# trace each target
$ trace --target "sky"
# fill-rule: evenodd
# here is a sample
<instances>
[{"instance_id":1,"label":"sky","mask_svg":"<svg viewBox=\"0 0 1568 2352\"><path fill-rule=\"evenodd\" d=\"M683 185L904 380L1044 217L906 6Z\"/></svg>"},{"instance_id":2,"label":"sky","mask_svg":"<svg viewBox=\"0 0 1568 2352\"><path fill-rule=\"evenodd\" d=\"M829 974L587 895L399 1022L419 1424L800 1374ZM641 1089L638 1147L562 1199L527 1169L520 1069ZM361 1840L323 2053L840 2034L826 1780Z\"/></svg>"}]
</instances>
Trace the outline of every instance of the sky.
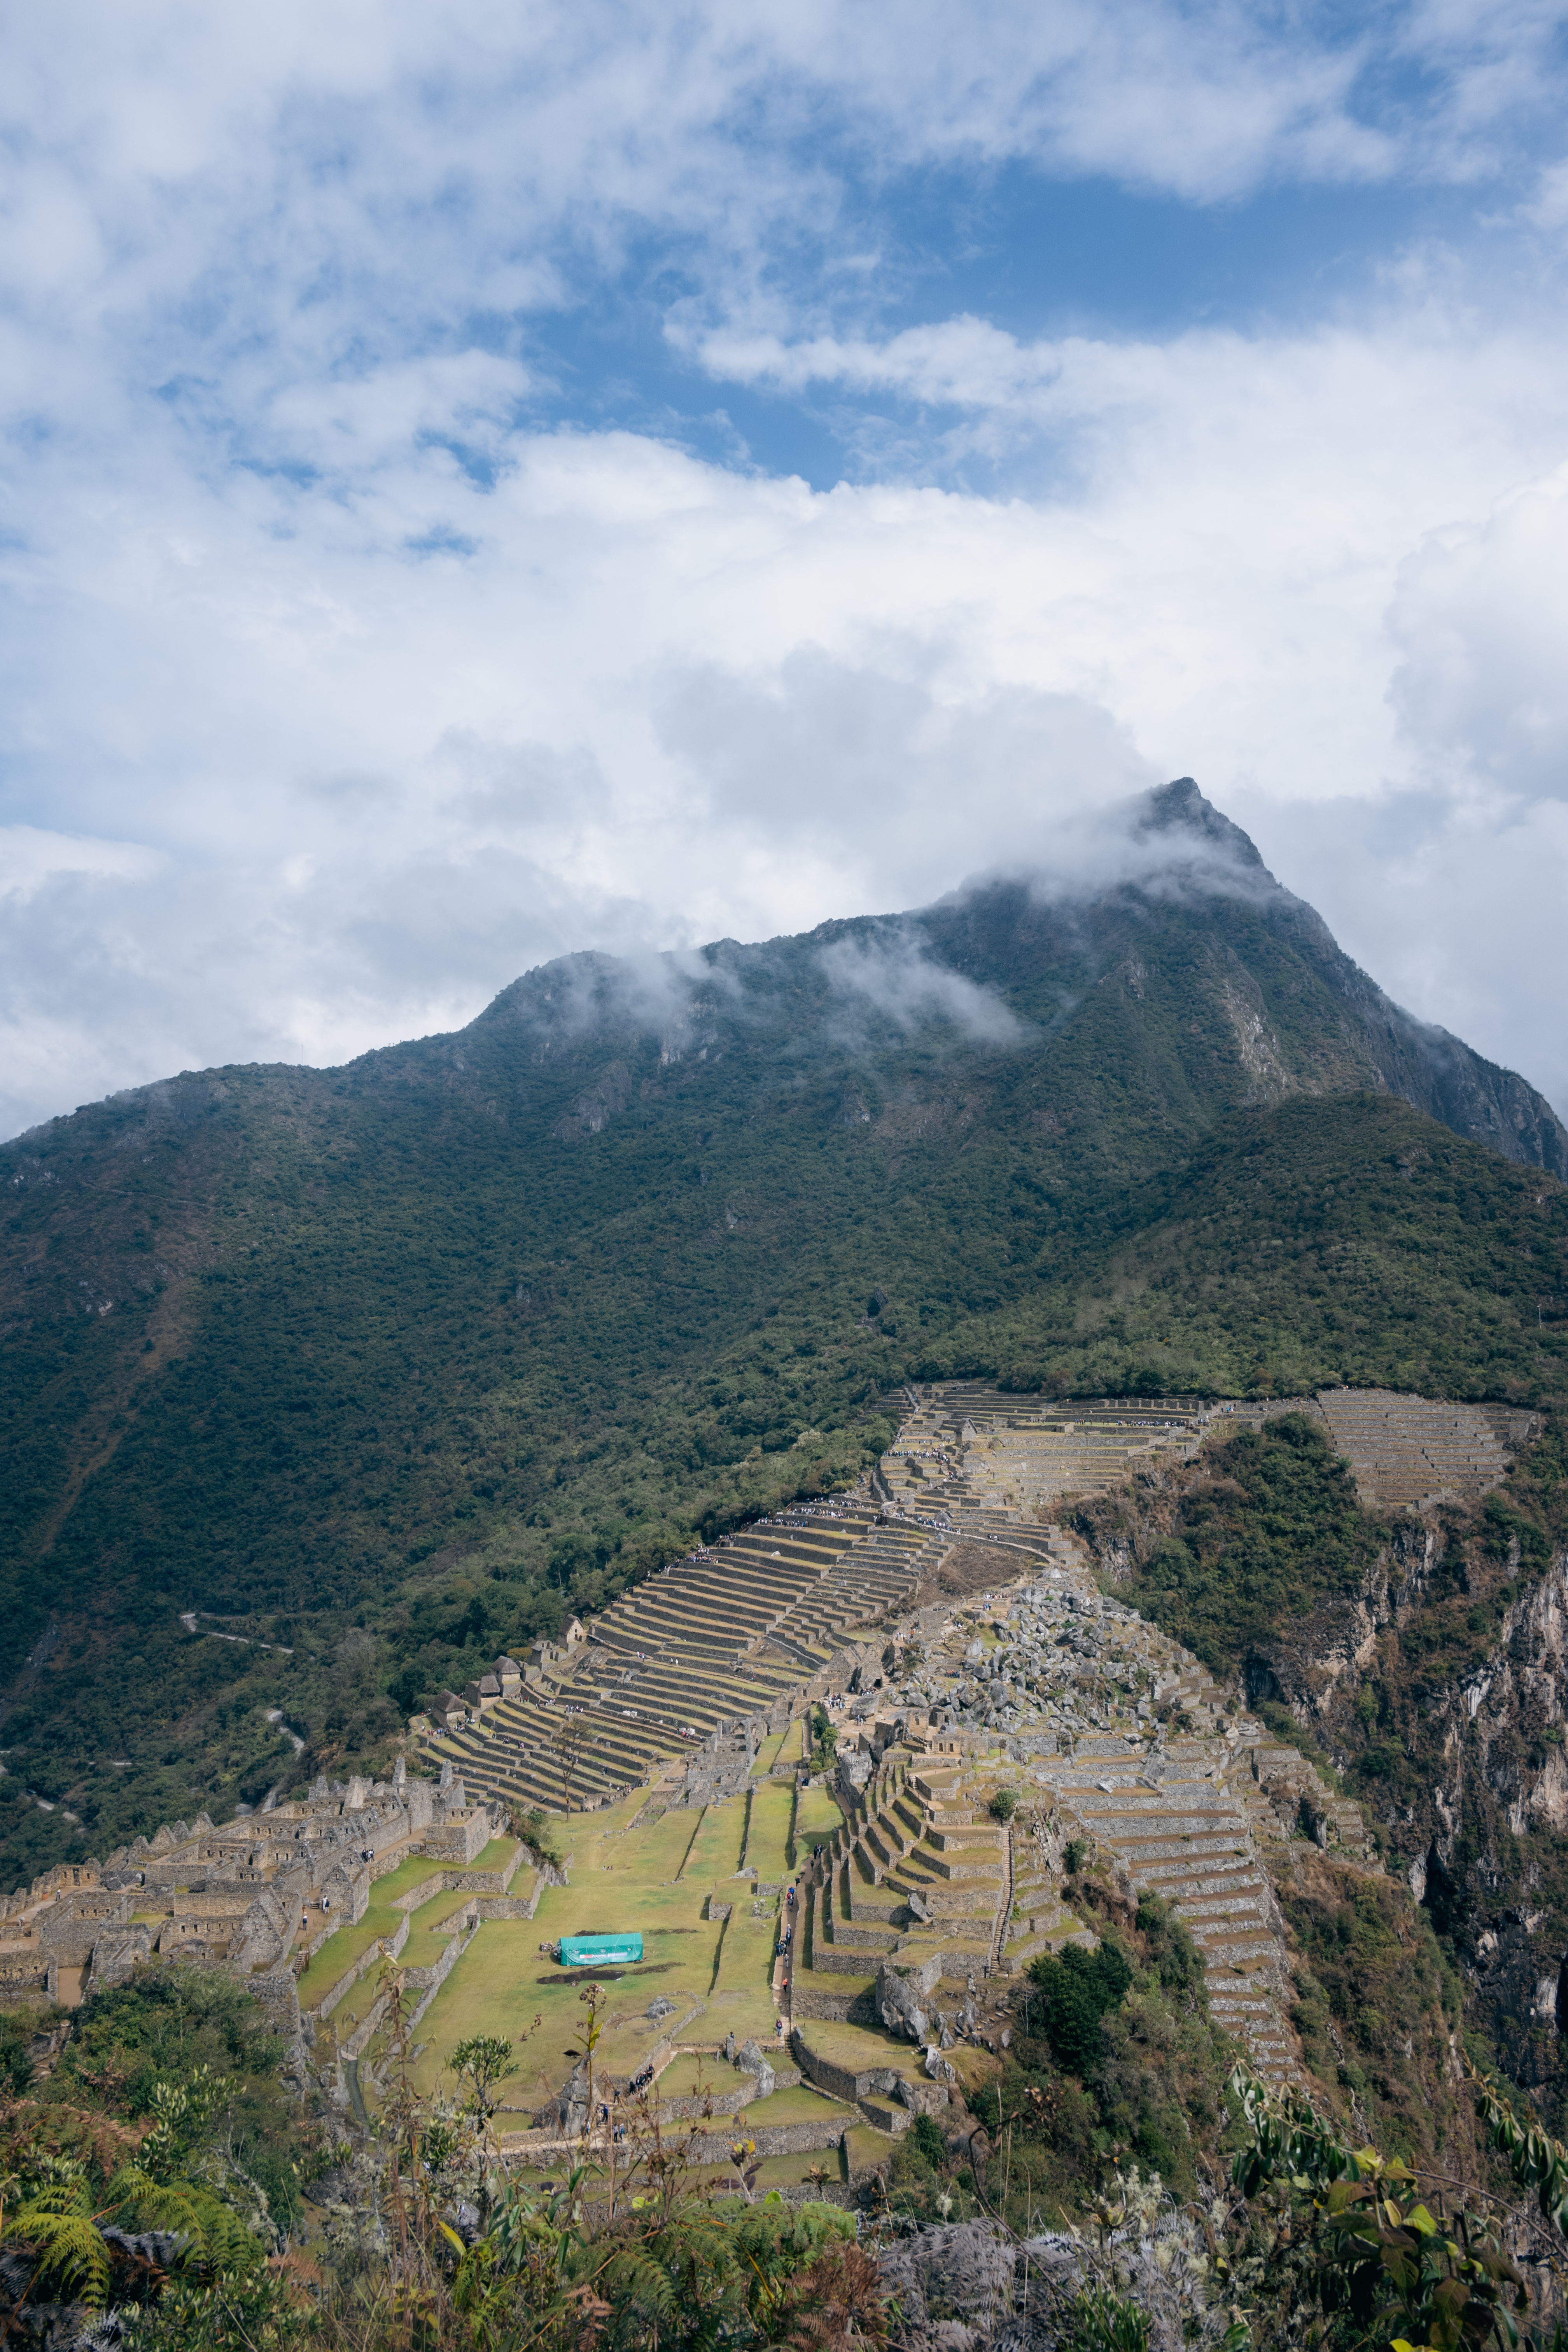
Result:
<instances>
[{"instance_id":1,"label":"sky","mask_svg":"<svg viewBox=\"0 0 1568 2352\"><path fill-rule=\"evenodd\" d=\"M1392 995L1568 1099L1568 9L1477 0L1366 8L1139 0L277 0L266 12L58 0L0 35L0 1136L174 1070L258 1059L325 1062L465 1022L521 970L580 947L638 954L925 904L977 871L1044 867L1086 813L1190 773Z\"/></svg>"}]
</instances>

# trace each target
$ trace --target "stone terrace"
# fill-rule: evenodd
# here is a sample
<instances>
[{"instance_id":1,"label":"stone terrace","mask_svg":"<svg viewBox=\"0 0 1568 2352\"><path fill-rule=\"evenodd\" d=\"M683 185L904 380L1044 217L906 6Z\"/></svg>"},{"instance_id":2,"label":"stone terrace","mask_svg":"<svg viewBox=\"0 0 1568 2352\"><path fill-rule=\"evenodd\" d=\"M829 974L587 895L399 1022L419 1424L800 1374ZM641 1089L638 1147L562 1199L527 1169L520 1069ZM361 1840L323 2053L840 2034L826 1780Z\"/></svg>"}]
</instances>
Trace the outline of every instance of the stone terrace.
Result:
<instances>
[{"instance_id":1,"label":"stone terrace","mask_svg":"<svg viewBox=\"0 0 1568 2352\"><path fill-rule=\"evenodd\" d=\"M1059 1501L1120 1482L1140 1463L1190 1456L1217 1413L1190 1398L1050 1403L963 1383L902 1392L899 1437L856 1496L783 1513L668 1569L605 1612L574 1654L556 1654L435 1742L481 1800L562 1806L563 1727L580 1736L573 1803L595 1806L632 1784L687 1778L665 1801L701 1802L747 1771L760 1735L829 1693L840 1723L836 1792L847 1820L810 1868L790 1997L794 2020L873 2024L893 1978L911 1971L948 2038L969 2030L976 1985L1070 1941L1093 1940L1064 1864L1073 1841L1131 1894L1155 1893L1174 1905L1207 1959L1212 2004L1267 2077L1295 2078L1300 2062L1285 2008L1290 1961L1268 1866L1304 1835L1367 1865L1362 1815L1212 1682L1194 1657L1098 1590L1082 1548L1045 1522ZM1420 1450L1420 1491L1499 1475L1503 1444L1485 1415L1373 1394L1287 1402L1321 1413L1387 1483L1401 1446ZM931 1601L949 1551L962 1541L970 1588L975 1546L988 1548L1001 1591L980 1603ZM1001 1780L1022 1799L1016 1825L1004 1832L984 1811ZM893 1640L877 1651L851 1637L874 1624Z\"/></svg>"},{"instance_id":2,"label":"stone terrace","mask_svg":"<svg viewBox=\"0 0 1568 2352\"><path fill-rule=\"evenodd\" d=\"M1501 1481L1510 1467L1510 1454L1484 1409L1381 1391L1340 1390L1321 1391L1316 1401L1338 1449L1349 1458L1363 1497L1374 1505L1419 1507L1446 1496L1474 1497Z\"/></svg>"},{"instance_id":3,"label":"stone terrace","mask_svg":"<svg viewBox=\"0 0 1568 2352\"><path fill-rule=\"evenodd\" d=\"M748 1725L752 1738L791 1714L825 1674L849 1631L900 1610L952 1538L884 1521L877 1503L867 1497L797 1507L673 1564L593 1620L585 1643L552 1661L535 1681L481 1705L477 1718L434 1738L435 1754L454 1760L479 1796L507 1804L563 1809L567 1791L563 1738L574 1735L581 1748L571 1775L573 1806L601 1804L624 1789L660 1776L696 1748L714 1748Z\"/></svg>"},{"instance_id":4,"label":"stone terrace","mask_svg":"<svg viewBox=\"0 0 1568 2352\"><path fill-rule=\"evenodd\" d=\"M889 1503L941 1513L959 1535L994 1526L997 1516L1031 1515L1065 1498L1104 1491L1125 1477L1134 1460L1173 1453L1190 1454L1201 1438L1204 1414L1191 1400L1072 1402L1063 1405L959 1382L914 1396L898 1438L880 1465L880 1481Z\"/></svg>"}]
</instances>

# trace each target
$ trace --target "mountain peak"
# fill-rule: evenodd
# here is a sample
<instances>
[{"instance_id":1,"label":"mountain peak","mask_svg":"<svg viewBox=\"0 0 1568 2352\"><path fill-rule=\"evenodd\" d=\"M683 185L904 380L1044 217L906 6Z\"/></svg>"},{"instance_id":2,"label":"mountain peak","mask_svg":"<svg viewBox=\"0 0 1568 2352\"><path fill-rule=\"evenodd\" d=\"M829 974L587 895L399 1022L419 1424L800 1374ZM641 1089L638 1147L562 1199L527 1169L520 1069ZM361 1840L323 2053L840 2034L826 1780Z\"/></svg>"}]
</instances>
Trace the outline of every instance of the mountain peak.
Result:
<instances>
[{"instance_id":1,"label":"mountain peak","mask_svg":"<svg viewBox=\"0 0 1568 2352\"><path fill-rule=\"evenodd\" d=\"M1208 801L1191 776L1175 779L1152 790L1131 805L1133 837L1142 841L1155 835L1184 835L1203 844L1208 854L1217 850L1228 863L1252 870L1267 880L1273 881L1254 843L1243 830Z\"/></svg>"}]
</instances>

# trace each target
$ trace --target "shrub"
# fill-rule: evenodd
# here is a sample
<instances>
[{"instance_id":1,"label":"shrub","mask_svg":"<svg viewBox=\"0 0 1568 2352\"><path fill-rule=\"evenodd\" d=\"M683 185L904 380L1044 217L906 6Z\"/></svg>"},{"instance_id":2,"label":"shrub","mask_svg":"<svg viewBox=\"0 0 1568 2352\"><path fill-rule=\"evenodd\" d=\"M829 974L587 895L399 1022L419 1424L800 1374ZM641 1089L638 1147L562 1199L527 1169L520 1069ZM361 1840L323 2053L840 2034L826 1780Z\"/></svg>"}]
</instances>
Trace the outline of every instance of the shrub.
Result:
<instances>
[{"instance_id":1,"label":"shrub","mask_svg":"<svg viewBox=\"0 0 1568 2352\"><path fill-rule=\"evenodd\" d=\"M1044 2036L1059 2065L1082 2080L1091 2080L1100 2069L1102 2053L1100 2020L1120 2005L1132 1981L1131 1967L1119 1942L1109 1937L1091 1953L1071 1945L1058 1958L1044 1955L1031 1964L1030 1979L1043 1995L1042 2016Z\"/></svg>"}]
</instances>

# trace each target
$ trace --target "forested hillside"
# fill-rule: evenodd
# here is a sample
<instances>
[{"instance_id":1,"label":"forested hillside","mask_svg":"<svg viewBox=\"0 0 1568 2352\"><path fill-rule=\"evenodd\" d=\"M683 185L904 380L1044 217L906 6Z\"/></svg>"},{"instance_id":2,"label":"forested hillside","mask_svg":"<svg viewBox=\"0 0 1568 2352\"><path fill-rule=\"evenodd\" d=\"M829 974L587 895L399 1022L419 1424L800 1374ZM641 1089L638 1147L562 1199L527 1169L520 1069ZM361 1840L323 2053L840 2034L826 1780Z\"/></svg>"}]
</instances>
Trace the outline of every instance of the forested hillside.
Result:
<instances>
[{"instance_id":1,"label":"forested hillside","mask_svg":"<svg viewBox=\"0 0 1568 2352\"><path fill-rule=\"evenodd\" d=\"M61 1118L0 1151L7 1210L0 1283L7 1775L0 1815L16 1871L350 1756L374 1757L432 1688L778 1496L845 1479L887 1435L877 1401L901 1379L967 1370L1057 1391L1289 1391L1334 1379L1528 1399L1560 1385L1568 1139L1528 1086L1396 1012L1191 787L1169 787L1139 820L1165 861L1087 902L998 883L917 917L828 925L810 936L637 967L577 957L526 976L460 1034L385 1050L335 1072L247 1067L184 1076ZM213 1629L278 1643L269 1651L210 1639Z\"/></svg>"},{"instance_id":2,"label":"forested hillside","mask_svg":"<svg viewBox=\"0 0 1568 2352\"><path fill-rule=\"evenodd\" d=\"M1559 1990L1568 1924L1568 1724L1563 1705L1564 1563L1568 1559L1568 1451L1561 1411L1552 1411L1500 1488L1470 1502L1450 1500L1420 1517L1362 1502L1320 1425L1293 1413L1231 1437L1217 1433L1190 1465L1130 1482L1128 1487L1074 1512L1119 1597L1195 1650L1219 1675L1238 1677L1276 1727L1334 1772L1378 1825L1388 1870L1420 1894L1434 1927L1472 1990L1471 2019L1492 2051L1561 2128L1568 2111L1560 2058L1568 2000ZM1384 2059L1397 2062L1397 2043L1384 2034Z\"/></svg>"}]
</instances>

